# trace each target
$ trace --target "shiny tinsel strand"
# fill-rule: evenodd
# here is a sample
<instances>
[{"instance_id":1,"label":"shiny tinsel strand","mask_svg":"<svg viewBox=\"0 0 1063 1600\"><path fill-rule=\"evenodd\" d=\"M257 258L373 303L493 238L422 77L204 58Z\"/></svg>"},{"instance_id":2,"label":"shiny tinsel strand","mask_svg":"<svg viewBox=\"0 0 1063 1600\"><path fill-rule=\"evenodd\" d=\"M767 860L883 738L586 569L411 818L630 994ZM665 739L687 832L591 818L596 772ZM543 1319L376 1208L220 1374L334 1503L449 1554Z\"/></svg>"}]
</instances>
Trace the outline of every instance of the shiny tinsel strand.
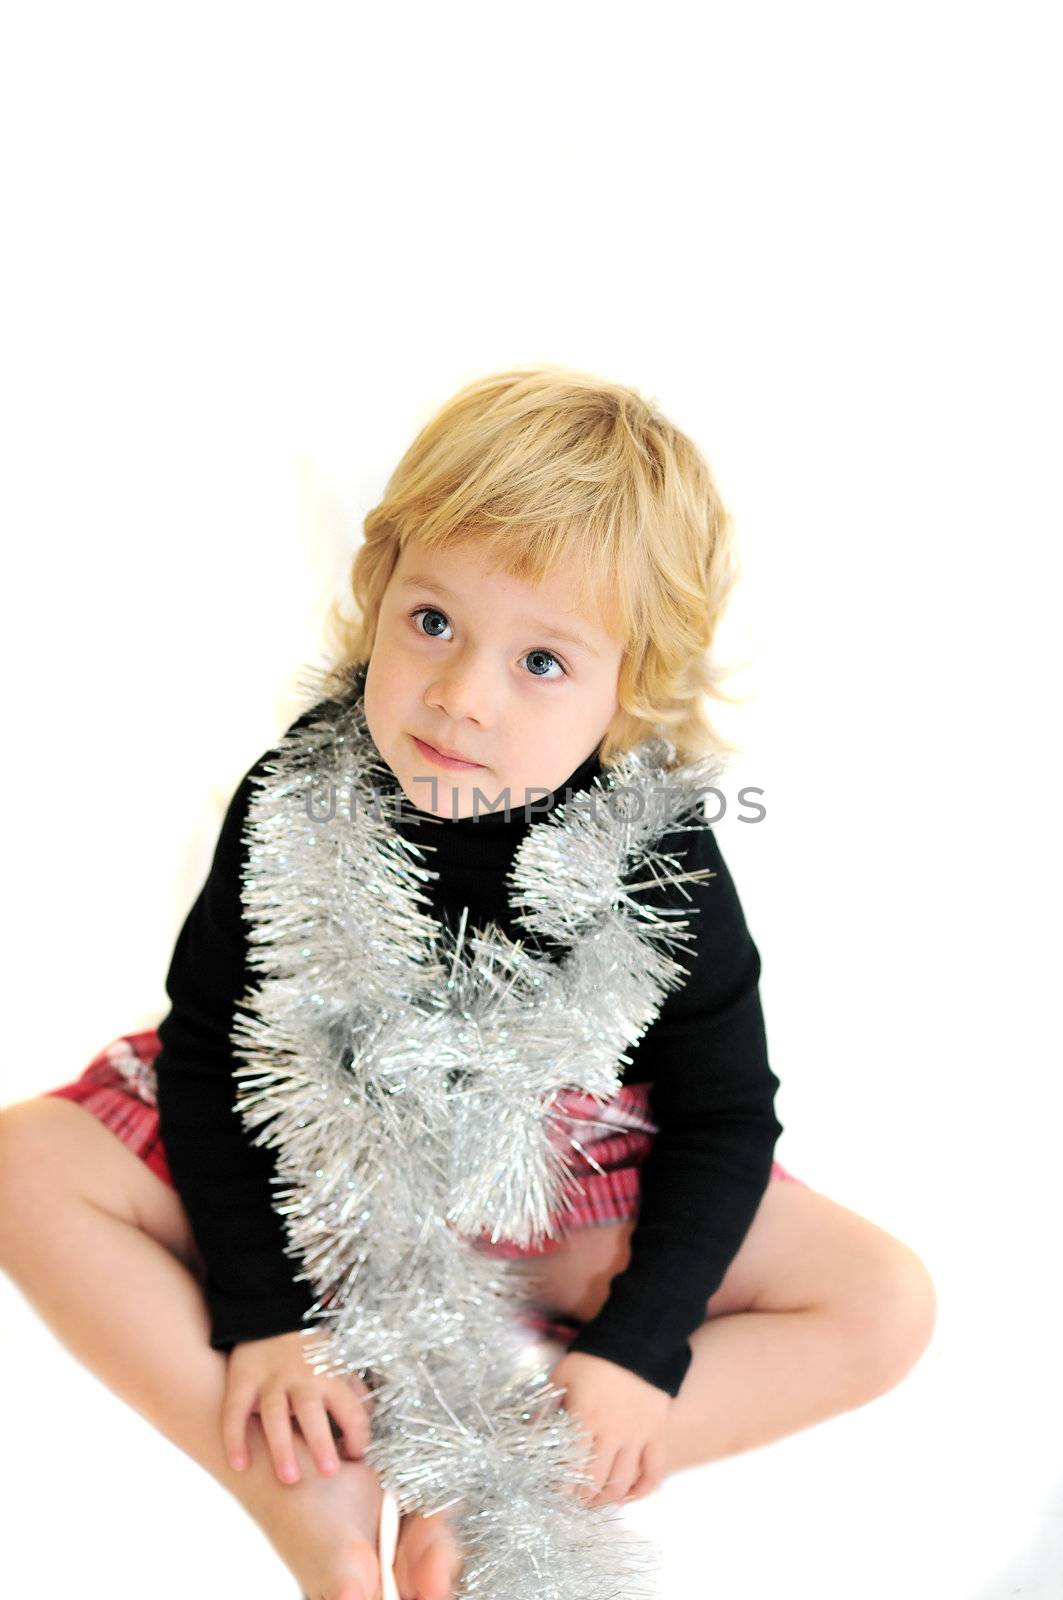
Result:
<instances>
[{"instance_id":1,"label":"shiny tinsel strand","mask_svg":"<svg viewBox=\"0 0 1063 1600\"><path fill-rule=\"evenodd\" d=\"M721 770L714 758L671 768L672 747L656 739L621 757L591 795L577 795L528 830L510 868L511 905L527 933L565 948L562 960L537 956L494 924L471 932L436 922L423 887L431 872L370 799L391 779L368 732L356 677L350 693L323 704L316 719L282 739L250 803L243 896L254 981L233 1026L239 1113L255 1141L277 1150L275 1207L285 1222L290 1253L317 1296L308 1320L308 1355L319 1374L358 1373L371 1390L369 1460L403 1512L450 1508L465 1563L457 1594L465 1600L602 1600L653 1595L659 1552L625 1527L618 1506L590 1506L562 1489L587 1480L587 1440L543 1368L526 1372L521 1283L510 1262L478 1252L472 1241L483 1232L533 1248L556 1234L556 1218L576 1182L563 1157L576 1137L557 1105L563 1089L609 1101L619 1090L625 1047L637 1042L686 972L669 952L692 936L686 919L650 905L644 889L689 878L654 843L667 828L706 826L697 802ZM308 815L307 786L332 785L347 799L328 823Z\"/></svg>"}]
</instances>

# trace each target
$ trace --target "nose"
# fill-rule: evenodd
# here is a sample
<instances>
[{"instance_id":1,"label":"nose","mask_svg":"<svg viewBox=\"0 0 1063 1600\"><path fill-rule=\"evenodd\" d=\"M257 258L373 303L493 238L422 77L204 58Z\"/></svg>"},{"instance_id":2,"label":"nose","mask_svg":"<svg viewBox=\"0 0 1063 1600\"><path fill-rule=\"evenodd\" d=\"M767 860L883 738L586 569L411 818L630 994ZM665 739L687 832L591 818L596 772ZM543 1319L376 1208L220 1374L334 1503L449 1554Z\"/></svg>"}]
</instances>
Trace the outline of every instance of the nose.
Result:
<instances>
[{"instance_id":1,"label":"nose","mask_svg":"<svg viewBox=\"0 0 1063 1600\"><path fill-rule=\"evenodd\" d=\"M469 653L463 660L453 659L448 662L446 669L435 678L425 693L425 705L443 713L450 723L457 725L465 721L472 721L482 728L490 727L491 719L492 690L489 673L482 660Z\"/></svg>"}]
</instances>

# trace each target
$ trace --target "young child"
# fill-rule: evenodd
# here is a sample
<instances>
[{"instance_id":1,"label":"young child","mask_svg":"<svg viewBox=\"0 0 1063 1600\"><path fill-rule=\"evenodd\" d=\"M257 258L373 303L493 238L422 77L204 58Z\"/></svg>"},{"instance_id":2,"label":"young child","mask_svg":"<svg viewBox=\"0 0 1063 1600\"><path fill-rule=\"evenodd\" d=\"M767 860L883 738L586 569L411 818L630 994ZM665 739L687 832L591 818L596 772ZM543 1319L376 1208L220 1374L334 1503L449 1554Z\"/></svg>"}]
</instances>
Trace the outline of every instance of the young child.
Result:
<instances>
[{"instance_id":1,"label":"young child","mask_svg":"<svg viewBox=\"0 0 1063 1600\"><path fill-rule=\"evenodd\" d=\"M433 913L452 927L498 925L517 938L505 875L526 833L644 740L663 735L681 762L724 747L706 720L705 697L720 693L711 646L733 579L729 521L703 458L688 439L633 390L561 368L499 373L462 389L420 432L367 519L351 573L354 620L338 605L330 622L332 688L363 699L366 726L402 800L392 825L429 851ZM606 1108L573 1091L565 1105L577 1138L567 1159L583 1190L540 1251L477 1238L476 1248L510 1257L527 1285L528 1326L566 1346L550 1375L593 1440L591 1500L632 1500L651 1493L668 1474L776 1439L883 1394L911 1368L931 1337L936 1299L927 1269L907 1245L788 1174L773 1158L778 1123L758 992L760 960L713 833L703 828L664 842L698 878L660 890L663 905L690 905L694 938L680 956L688 975L627 1055L620 1092ZM313 1289L297 1272L272 1192L276 1152L253 1143L235 1108L231 1027L253 983L242 894L249 799L270 751L244 776L224 819L210 873L181 930L166 981L171 1008L157 1030L117 1037L74 1080L0 1112L3 1266L68 1348L240 1500L313 1600L371 1600L379 1591L379 1482L361 1456L372 1434L372 1393L356 1378L318 1378L304 1357ZM442 1600L455 1592L463 1557L448 1517L408 1515L401 1524L394 1571L402 1600Z\"/></svg>"}]
</instances>

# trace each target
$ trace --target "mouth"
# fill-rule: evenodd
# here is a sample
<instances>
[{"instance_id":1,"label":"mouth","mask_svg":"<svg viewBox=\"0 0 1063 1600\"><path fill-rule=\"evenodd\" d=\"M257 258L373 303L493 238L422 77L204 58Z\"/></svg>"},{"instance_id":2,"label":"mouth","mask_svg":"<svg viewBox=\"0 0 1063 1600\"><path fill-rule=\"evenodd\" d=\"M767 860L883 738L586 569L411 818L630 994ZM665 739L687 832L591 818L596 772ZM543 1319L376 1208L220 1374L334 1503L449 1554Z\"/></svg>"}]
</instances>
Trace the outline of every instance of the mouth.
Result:
<instances>
[{"instance_id":1,"label":"mouth","mask_svg":"<svg viewBox=\"0 0 1063 1600\"><path fill-rule=\"evenodd\" d=\"M411 735L411 739L425 758L437 765L449 770L472 770L479 769L482 764L446 754L429 743Z\"/></svg>"}]
</instances>

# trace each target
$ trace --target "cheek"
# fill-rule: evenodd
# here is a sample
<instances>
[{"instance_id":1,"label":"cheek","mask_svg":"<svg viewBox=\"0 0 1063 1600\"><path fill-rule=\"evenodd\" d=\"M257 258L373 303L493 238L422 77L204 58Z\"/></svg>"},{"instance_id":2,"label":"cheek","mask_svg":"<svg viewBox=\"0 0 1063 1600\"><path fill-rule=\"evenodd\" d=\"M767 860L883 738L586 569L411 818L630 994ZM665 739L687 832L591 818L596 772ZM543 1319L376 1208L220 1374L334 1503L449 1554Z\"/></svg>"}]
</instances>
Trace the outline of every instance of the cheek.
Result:
<instances>
[{"instance_id":1,"label":"cheek","mask_svg":"<svg viewBox=\"0 0 1063 1600\"><path fill-rule=\"evenodd\" d=\"M374 651L366 678L364 699L366 720L375 738L391 736L403 730L409 721L411 710L419 700L419 692L411 674L392 653Z\"/></svg>"},{"instance_id":2,"label":"cheek","mask_svg":"<svg viewBox=\"0 0 1063 1600\"><path fill-rule=\"evenodd\" d=\"M371 734L379 745L381 738L388 734L391 719L390 710L389 674L380 670L381 664L375 652L367 674L364 693L364 708L366 721Z\"/></svg>"}]
</instances>

